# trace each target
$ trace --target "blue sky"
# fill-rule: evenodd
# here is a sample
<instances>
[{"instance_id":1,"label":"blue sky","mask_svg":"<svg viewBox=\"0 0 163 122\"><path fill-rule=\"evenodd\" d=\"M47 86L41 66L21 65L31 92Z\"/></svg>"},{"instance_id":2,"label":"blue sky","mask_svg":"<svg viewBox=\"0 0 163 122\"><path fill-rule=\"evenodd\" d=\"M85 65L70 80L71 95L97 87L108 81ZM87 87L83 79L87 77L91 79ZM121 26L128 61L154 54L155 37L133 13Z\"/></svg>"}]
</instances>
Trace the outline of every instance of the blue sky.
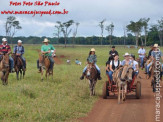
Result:
<instances>
[{"instance_id":1,"label":"blue sky","mask_svg":"<svg viewBox=\"0 0 163 122\"><path fill-rule=\"evenodd\" d=\"M0 11L7 10L51 10L49 9L56 10L60 10L65 9L69 11L69 15L54 15L50 16L48 15L44 15L41 17L38 15L34 17L30 15L16 15L17 18L20 22L23 29L17 32L15 36L44 36L53 37L54 27L56 23L56 21L59 21L64 22L69 20L72 19L76 22L80 23L77 36L92 36L94 35L99 36L100 34L100 29L98 26L98 24L101 20L106 19L105 26L113 22L115 26L114 30L113 35L118 36L122 36L123 34L123 27L127 25L131 20L136 21L137 21L141 18L147 17L151 18L149 24L155 24L162 16L163 18L163 0L58 0L61 4L58 6L37 7L33 6L29 7L17 6L18 7L13 6L9 6L9 2L10 0L0 0ZM5 31L4 24L7 17L7 15L1 15L0 13L0 35L5 35ZM104 31L104 36L106 36L108 32ZM22 0L11 0L13 1L24 1ZM50 1L54 2L57 0L47 0ZM74 25L70 28L74 29ZM27 0L30 1L37 1L35 0ZM46 0L39 0L44 2ZM72 36L72 33L69 35Z\"/></svg>"}]
</instances>

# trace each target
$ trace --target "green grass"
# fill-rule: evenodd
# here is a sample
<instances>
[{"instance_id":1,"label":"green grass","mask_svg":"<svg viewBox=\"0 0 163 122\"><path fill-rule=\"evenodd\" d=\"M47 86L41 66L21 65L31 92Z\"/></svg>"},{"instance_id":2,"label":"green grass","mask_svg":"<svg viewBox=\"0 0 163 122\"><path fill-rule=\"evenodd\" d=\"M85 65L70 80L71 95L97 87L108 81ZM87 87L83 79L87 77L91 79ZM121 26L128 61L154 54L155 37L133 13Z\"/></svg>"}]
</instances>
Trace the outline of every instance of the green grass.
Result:
<instances>
[{"instance_id":1,"label":"green grass","mask_svg":"<svg viewBox=\"0 0 163 122\"><path fill-rule=\"evenodd\" d=\"M60 47L56 47L57 51L57 55L65 55L67 58L62 58L63 64L54 66L54 76L53 81L50 77L48 81L41 82L40 74L37 73L36 65L36 61L38 57L37 49L40 49L40 46L34 46L26 45L25 48L26 51L25 56L27 60L27 70L26 75L24 80L18 81L16 79L16 74L10 74L9 78L9 82L8 86L4 86L0 84L0 121L43 121L54 121L58 122L65 121L71 121L76 119L80 117L86 116L91 109L93 105L98 99L102 92L102 88L103 84L107 79L105 73L105 63L108 58L108 53L111 47L95 47L98 59L97 63L101 69L102 75L103 80L97 82L96 89L96 96L94 97L89 96L89 91L88 82L85 80L81 81L79 78L85 65L88 54L91 47L78 47L72 48L70 47L66 48ZM118 53L119 51L121 61L123 59L122 55L126 52L137 54L137 49L130 49L119 47L117 49ZM82 66L77 66L74 62L77 57L82 62ZM71 65L67 65L66 62L67 59L70 59L72 63Z\"/></svg>"}]
</instances>

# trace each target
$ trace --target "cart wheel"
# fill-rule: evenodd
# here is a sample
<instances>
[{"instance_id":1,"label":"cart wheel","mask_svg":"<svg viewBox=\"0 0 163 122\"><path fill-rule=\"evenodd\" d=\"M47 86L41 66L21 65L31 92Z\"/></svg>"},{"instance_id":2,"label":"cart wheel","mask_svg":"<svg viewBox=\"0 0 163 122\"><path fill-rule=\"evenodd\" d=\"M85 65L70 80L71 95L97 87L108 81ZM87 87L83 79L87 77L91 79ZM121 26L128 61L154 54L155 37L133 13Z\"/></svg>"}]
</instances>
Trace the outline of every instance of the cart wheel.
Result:
<instances>
[{"instance_id":1,"label":"cart wheel","mask_svg":"<svg viewBox=\"0 0 163 122\"><path fill-rule=\"evenodd\" d=\"M141 95L141 85L140 81L137 81L136 88L136 98L139 99L140 99Z\"/></svg>"},{"instance_id":2,"label":"cart wheel","mask_svg":"<svg viewBox=\"0 0 163 122\"><path fill-rule=\"evenodd\" d=\"M108 91L109 82L107 80L104 84L103 89L103 99L107 99L107 96L109 96L109 89Z\"/></svg>"}]
</instances>

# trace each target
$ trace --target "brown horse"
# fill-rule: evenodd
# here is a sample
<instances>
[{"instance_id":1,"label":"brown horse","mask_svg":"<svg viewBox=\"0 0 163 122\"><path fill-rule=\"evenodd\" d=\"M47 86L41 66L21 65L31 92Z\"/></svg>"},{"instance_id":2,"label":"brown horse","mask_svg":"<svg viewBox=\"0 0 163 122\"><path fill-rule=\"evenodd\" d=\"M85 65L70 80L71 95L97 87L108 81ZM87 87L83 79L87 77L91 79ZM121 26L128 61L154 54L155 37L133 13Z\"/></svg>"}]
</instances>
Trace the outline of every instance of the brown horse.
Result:
<instances>
[{"instance_id":1,"label":"brown horse","mask_svg":"<svg viewBox=\"0 0 163 122\"><path fill-rule=\"evenodd\" d=\"M132 67L129 65L124 65L123 67L119 67L113 74L113 81L115 81L117 85L118 95L118 104L120 104L121 99L120 99L122 95L122 101L125 101L126 100L127 88L127 82L133 81L132 80L132 75L134 71Z\"/></svg>"},{"instance_id":2,"label":"brown horse","mask_svg":"<svg viewBox=\"0 0 163 122\"><path fill-rule=\"evenodd\" d=\"M41 79L43 82L43 78L44 68L46 72L45 74L46 80L50 74L51 76L52 74L52 79L53 77L53 69L51 74L50 72L50 68L49 70L50 66L50 61L48 57L40 53L39 56L39 67L41 67Z\"/></svg>"},{"instance_id":3,"label":"brown horse","mask_svg":"<svg viewBox=\"0 0 163 122\"><path fill-rule=\"evenodd\" d=\"M95 87L97 80L97 70L94 64L95 63L89 63L87 67L86 74L86 78L87 78L89 82L90 93L91 97L93 95L95 95Z\"/></svg>"},{"instance_id":4,"label":"brown horse","mask_svg":"<svg viewBox=\"0 0 163 122\"><path fill-rule=\"evenodd\" d=\"M8 83L9 69L9 55L5 53L2 57L1 61L0 62L0 71L2 72L1 77L1 78L3 85L7 85Z\"/></svg>"},{"instance_id":5,"label":"brown horse","mask_svg":"<svg viewBox=\"0 0 163 122\"><path fill-rule=\"evenodd\" d=\"M23 74L23 79L25 75L25 70L23 66L23 62L20 56L18 56L14 53L13 52L12 57L14 61L14 66L17 77L17 80L19 80L19 72L20 74L20 79L22 79L22 72Z\"/></svg>"}]
</instances>

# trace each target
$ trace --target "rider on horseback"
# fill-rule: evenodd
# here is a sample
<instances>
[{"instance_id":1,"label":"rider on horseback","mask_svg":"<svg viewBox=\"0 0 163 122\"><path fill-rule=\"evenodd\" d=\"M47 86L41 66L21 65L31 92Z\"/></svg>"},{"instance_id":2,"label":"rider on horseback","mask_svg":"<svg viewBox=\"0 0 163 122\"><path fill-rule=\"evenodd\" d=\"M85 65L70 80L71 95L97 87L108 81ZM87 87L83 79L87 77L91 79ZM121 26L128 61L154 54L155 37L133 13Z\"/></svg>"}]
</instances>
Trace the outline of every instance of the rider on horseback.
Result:
<instances>
[{"instance_id":1,"label":"rider on horseback","mask_svg":"<svg viewBox=\"0 0 163 122\"><path fill-rule=\"evenodd\" d=\"M8 55L11 54L11 49L9 45L7 43L7 39L5 38L2 39L2 44L0 46L0 58L2 58L2 57L6 52ZM14 61L12 57L10 55L9 60L10 68L10 72L14 72Z\"/></svg>"},{"instance_id":2,"label":"rider on horseback","mask_svg":"<svg viewBox=\"0 0 163 122\"><path fill-rule=\"evenodd\" d=\"M109 64L111 60L114 60L114 56L117 55L118 55L118 53L115 49L115 46L112 46L112 50L110 50L109 55L109 60L108 58Z\"/></svg>"},{"instance_id":3,"label":"rider on horseback","mask_svg":"<svg viewBox=\"0 0 163 122\"><path fill-rule=\"evenodd\" d=\"M20 56L21 59L23 63L23 69L26 70L26 61L24 57L23 58L24 51L24 47L22 45L22 41L20 40L18 40L18 44L15 46L13 52L17 55L15 56Z\"/></svg>"},{"instance_id":4,"label":"rider on horseback","mask_svg":"<svg viewBox=\"0 0 163 122\"><path fill-rule=\"evenodd\" d=\"M101 80L102 79L100 75L100 69L96 64L97 60L97 56L95 54L95 50L96 49L92 48L87 59L87 62L90 63L94 63L95 66L98 72L98 80ZM87 69L87 66L86 66L83 71L83 73L81 77L80 78L82 81L84 79L85 73Z\"/></svg>"},{"instance_id":5,"label":"rider on horseback","mask_svg":"<svg viewBox=\"0 0 163 122\"><path fill-rule=\"evenodd\" d=\"M57 50L53 47L54 46L49 44L49 41L46 37L43 42L45 44L43 45L42 45L41 49L41 53L45 55L46 57L47 55L50 61L50 67L49 70L50 68L50 73L51 73L53 68L54 62L53 55L55 55L56 51ZM37 61L37 66L39 70L40 73L41 71L41 70L39 66L39 61Z\"/></svg>"},{"instance_id":6,"label":"rider on horseback","mask_svg":"<svg viewBox=\"0 0 163 122\"><path fill-rule=\"evenodd\" d=\"M151 51L152 62L148 64L146 68L147 68L147 73L149 76L149 70L153 62L156 58L156 54L158 56L159 54L159 56L163 61L163 56L162 52L157 48L159 47L158 44L154 44L153 49L152 53ZM162 68L163 70L163 66L162 64Z\"/></svg>"}]
</instances>

